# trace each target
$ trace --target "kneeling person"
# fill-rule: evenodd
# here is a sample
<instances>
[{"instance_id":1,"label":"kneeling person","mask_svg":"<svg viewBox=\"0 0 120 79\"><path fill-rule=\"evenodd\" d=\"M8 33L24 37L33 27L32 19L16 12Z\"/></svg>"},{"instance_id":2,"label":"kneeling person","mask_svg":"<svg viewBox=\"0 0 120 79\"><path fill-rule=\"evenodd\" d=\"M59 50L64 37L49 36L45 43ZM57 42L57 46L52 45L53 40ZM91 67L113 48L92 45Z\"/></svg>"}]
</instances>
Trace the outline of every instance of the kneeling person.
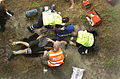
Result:
<instances>
[{"instance_id":1,"label":"kneeling person","mask_svg":"<svg viewBox=\"0 0 120 79\"><path fill-rule=\"evenodd\" d=\"M78 50L80 54L87 54L89 49L93 47L95 43L95 37L97 34L97 32L95 31L86 31L88 30L82 31L81 30L79 31L77 32L79 33L73 32L72 35L77 37L76 43L75 43L71 41L70 41L70 45L71 44L78 47ZM72 36L72 39L71 40L74 38Z\"/></svg>"},{"instance_id":2,"label":"kneeling person","mask_svg":"<svg viewBox=\"0 0 120 79\"><path fill-rule=\"evenodd\" d=\"M65 52L64 47L67 43L66 41L54 41L50 39L47 39L53 43L54 49L53 49L49 51L45 51L43 56L42 61L43 64L51 67L55 67L59 66L64 63L64 60L66 56Z\"/></svg>"}]
</instances>

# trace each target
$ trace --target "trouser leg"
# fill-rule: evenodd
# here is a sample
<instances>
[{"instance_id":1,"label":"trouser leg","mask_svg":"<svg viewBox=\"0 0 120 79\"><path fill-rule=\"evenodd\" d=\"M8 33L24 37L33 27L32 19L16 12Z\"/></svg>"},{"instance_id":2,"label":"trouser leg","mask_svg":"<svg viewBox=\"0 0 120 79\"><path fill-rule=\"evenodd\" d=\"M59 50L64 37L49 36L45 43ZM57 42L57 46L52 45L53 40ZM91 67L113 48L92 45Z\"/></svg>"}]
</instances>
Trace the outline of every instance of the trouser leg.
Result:
<instances>
[{"instance_id":1,"label":"trouser leg","mask_svg":"<svg viewBox=\"0 0 120 79\"><path fill-rule=\"evenodd\" d=\"M32 24L34 25L29 26L30 30L34 30L38 28L41 28L43 25L43 21L42 14L41 14L37 24Z\"/></svg>"},{"instance_id":2,"label":"trouser leg","mask_svg":"<svg viewBox=\"0 0 120 79\"><path fill-rule=\"evenodd\" d=\"M13 51L13 54L17 55L20 54L31 54L32 52L33 51L29 48L26 49L17 51Z\"/></svg>"}]
</instances>

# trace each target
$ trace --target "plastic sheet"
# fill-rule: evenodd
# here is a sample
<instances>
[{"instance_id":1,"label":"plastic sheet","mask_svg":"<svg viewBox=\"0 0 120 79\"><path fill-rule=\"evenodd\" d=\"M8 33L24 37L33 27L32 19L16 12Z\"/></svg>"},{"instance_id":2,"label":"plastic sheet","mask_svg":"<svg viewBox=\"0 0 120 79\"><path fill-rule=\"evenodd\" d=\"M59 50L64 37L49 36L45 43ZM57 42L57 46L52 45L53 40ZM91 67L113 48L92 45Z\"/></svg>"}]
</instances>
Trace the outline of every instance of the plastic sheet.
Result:
<instances>
[{"instance_id":1,"label":"plastic sheet","mask_svg":"<svg viewBox=\"0 0 120 79\"><path fill-rule=\"evenodd\" d=\"M82 69L75 67L73 67L73 72L71 78L72 79L82 79L83 73L85 70L86 69Z\"/></svg>"}]
</instances>

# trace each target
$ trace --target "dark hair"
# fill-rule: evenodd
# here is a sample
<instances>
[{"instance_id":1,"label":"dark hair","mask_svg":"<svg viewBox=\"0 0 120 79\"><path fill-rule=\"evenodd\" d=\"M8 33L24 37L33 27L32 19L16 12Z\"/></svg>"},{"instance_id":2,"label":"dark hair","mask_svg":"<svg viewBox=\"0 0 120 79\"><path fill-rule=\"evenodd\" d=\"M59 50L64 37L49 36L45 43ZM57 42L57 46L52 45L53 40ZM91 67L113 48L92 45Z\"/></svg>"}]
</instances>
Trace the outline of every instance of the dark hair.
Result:
<instances>
[{"instance_id":1,"label":"dark hair","mask_svg":"<svg viewBox=\"0 0 120 79\"><path fill-rule=\"evenodd\" d=\"M62 22L65 23L69 22L69 18L68 17L64 17L63 19L62 17Z\"/></svg>"},{"instance_id":2,"label":"dark hair","mask_svg":"<svg viewBox=\"0 0 120 79\"><path fill-rule=\"evenodd\" d=\"M78 36L78 33L74 31L74 32L71 33L71 36L76 37Z\"/></svg>"}]
</instances>

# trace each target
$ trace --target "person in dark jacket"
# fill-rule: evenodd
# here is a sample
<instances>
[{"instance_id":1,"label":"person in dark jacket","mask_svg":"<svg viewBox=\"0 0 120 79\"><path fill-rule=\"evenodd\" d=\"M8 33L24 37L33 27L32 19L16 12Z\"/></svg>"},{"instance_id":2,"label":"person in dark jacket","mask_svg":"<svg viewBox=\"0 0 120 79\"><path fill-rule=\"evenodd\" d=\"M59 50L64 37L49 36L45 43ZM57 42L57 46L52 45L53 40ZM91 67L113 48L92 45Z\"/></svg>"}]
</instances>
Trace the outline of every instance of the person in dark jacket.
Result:
<instances>
[{"instance_id":1,"label":"person in dark jacket","mask_svg":"<svg viewBox=\"0 0 120 79\"><path fill-rule=\"evenodd\" d=\"M0 32L4 32L5 30L5 25L7 21L10 17L11 16L13 16L15 14L9 10L6 9L5 6L4 6L0 4Z\"/></svg>"}]
</instances>

